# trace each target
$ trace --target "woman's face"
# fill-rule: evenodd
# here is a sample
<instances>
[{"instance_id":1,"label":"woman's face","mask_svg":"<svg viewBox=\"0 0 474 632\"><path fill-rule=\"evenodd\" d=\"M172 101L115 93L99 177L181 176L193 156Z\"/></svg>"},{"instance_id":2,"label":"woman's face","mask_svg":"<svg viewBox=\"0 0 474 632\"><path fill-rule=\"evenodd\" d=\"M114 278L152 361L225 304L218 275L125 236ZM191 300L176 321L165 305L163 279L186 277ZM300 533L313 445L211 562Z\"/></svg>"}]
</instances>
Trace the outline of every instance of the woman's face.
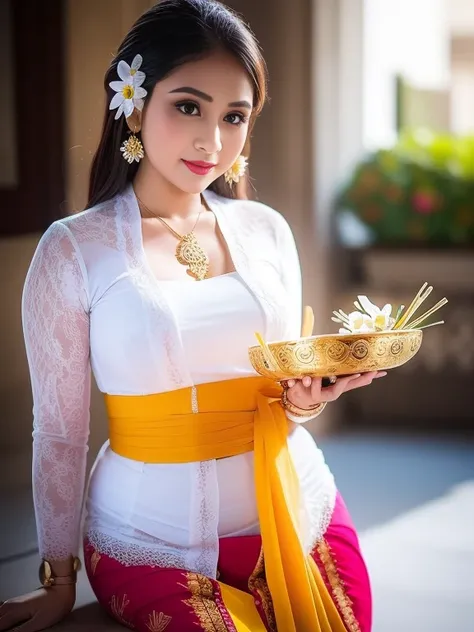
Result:
<instances>
[{"instance_id":1,"label":"woman's face","mask_svg":"<svg viewBox=\"0 0 474 632\"><path fill-rule=\"evenodd\" d=\"M230 168L242 151L247 137L253 97L253 88L247 73L233 57L224 53L215 53L204 59L188 63L178 68L165 79L157 83L144 108L142 122L142 139L146 156L142 161L143 167L151 168L180 190L190 193L199 193Z\"/></svg>"}]
</instances>

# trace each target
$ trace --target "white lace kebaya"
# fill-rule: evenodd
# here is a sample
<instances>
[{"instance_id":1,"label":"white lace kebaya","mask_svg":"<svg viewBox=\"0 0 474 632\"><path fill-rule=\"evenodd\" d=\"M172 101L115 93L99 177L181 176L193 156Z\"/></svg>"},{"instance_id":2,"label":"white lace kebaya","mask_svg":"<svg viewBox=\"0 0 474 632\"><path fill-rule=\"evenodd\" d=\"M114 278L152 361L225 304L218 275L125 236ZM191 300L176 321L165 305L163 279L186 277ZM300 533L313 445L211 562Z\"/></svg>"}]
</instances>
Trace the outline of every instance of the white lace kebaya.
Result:
<instances>
[{"instance_id":1,"label":"white lace kebaya","mask_svg":"<svg viewBox=\"0 0 474 632\"><path fill-rule=\"evenodd\" d=\"M254 331L260 330L267 341L298 337L301 324L301 272L292 232L281 214L258 202L224 199L208 191L203 194L226 241L237 272L202 281L169 282L157 279L148 263L143 246L141 217L132 185L110 201L53 223L42 237L28 271L23 294L22 319L34 401L34 442L33 487L40 556L56 560L78 552L81 536L81 510L84 491L92 367L98 388L104 393L137 395L158 393L202 383L255 375L247 356L247 347L254 343ZM216 577L219 537L259 533L253 478L253 453L212 461L178 464L146 464L115 455L106 442L97 457L86 492L84 532L97 549L126 564L150 564L183 568ZM322 455L304 426L297 425L288 440L301 487L306 522L305 545L308 550L322 537L330 521L336 496L335 483ZM204 357L205 344L214 351Z\"/></svg>"}]
</instances>

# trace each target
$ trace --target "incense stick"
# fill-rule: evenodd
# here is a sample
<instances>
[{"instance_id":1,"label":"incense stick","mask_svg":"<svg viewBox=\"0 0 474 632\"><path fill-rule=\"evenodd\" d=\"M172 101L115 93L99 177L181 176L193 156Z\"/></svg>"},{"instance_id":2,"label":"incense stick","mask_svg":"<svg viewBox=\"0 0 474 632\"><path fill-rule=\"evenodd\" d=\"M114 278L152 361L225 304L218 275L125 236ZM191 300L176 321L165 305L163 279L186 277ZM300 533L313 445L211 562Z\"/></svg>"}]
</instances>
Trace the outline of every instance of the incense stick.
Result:
<instances>
[{"instance_id":1,"label":"incense stick","mask_svg":"<svg viewBox=\"0 0 474 632\"><path fill-rule=\"evenodd\" d=\"M301 333L301 338L312 336L314 325L314 314L312 308L309 306L305 306L303 315L303 319Z\"/></svg>"},{"instance_id":2,"label":"incense stick","mask_svg":"<svg viewBox=\"0 0 474 632\"><path fill-rule=\"evenodd\" d=\"M427 283L425 282L416 295L404 314L401 315L399 321L394 325L393 329L401 329L417 310L426 299L432 291L434 287L430 286L425 290Z\"/></svg>"},{"instance_id":3,"label":"incense stick","mask_svg":"<svg viewBox=\"0 0 474 632\"><path fill-rule=\"evenodd\" d=\"M419 324L424 320L430 316L436 311L446 304L449 301L445 298L443 298L435 305L429 310L425 313L407 325L408 328L412 328L417 326Z\"/></svg>"},{"instance_id":4,"label":"incense stick","mask_svg":"<svg viewBox=\"0 0 474 632\"><path fill-rule=\"evenodd\" d=\"M256 332L255 331L255 335L262 349L264 356L267 361L267 363L272 370L279 370L276 364L275 360L271 351L268 345L264 340L260 333Z\"/></svg>"},{"instance_id":5,"label":"incense stick","mask_svg":"<svg viewBox=\"0 0 474 632\"><path fill-rule=\"evenodd\" d=\"M417 329L423 329L435 326L435 325L439 325L444 324L445 321L436 321L438 322L428 324L420 327L417 327Z\"/></svg>"}]
</instances>

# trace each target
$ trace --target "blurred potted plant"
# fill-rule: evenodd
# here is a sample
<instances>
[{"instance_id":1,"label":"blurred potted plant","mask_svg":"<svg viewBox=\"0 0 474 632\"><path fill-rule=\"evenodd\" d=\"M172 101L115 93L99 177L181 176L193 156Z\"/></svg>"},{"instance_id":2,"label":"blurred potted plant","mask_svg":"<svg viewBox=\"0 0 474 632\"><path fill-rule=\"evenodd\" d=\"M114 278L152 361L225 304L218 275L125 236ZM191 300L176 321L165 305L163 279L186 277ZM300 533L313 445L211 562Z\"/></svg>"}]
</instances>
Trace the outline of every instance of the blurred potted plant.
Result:
<instances>
[{"instance_id":1,"label":"blurred potted plant","mask_svg":"<svg viewBox=\"0 0 474 632\"><path fill-rule=\"evenodd\" d=\"M366 228L371 245L385 247L405 247L409 246L447 248L473 246L474 242L474 136L462 137L433 133L426 130L418 130L403 133L395 147L378 151L364 158L355 168L337 194L334 207L338 214L352 215Z\"/></svg>"}]
</instances>

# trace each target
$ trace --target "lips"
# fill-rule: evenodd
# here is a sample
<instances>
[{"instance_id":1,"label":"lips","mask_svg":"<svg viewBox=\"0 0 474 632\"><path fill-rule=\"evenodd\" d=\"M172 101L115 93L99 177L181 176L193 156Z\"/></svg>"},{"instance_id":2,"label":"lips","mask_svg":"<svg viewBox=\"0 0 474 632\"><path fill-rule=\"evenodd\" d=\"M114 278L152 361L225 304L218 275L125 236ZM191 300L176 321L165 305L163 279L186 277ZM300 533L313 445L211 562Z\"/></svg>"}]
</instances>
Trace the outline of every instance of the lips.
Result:
<instances>
[{"instance_id":1,"label":"lips","mask_svg":"<svg viewBox=\"0 0 474 632\"><path fill-rule=\"evenodd\" d=\"M200 175L205 175L209 173L216 165L212 163L201 161L188 161L183 159L183 163L187 166L189 170L195 174Z\"/></svg>"}]
</instances>

